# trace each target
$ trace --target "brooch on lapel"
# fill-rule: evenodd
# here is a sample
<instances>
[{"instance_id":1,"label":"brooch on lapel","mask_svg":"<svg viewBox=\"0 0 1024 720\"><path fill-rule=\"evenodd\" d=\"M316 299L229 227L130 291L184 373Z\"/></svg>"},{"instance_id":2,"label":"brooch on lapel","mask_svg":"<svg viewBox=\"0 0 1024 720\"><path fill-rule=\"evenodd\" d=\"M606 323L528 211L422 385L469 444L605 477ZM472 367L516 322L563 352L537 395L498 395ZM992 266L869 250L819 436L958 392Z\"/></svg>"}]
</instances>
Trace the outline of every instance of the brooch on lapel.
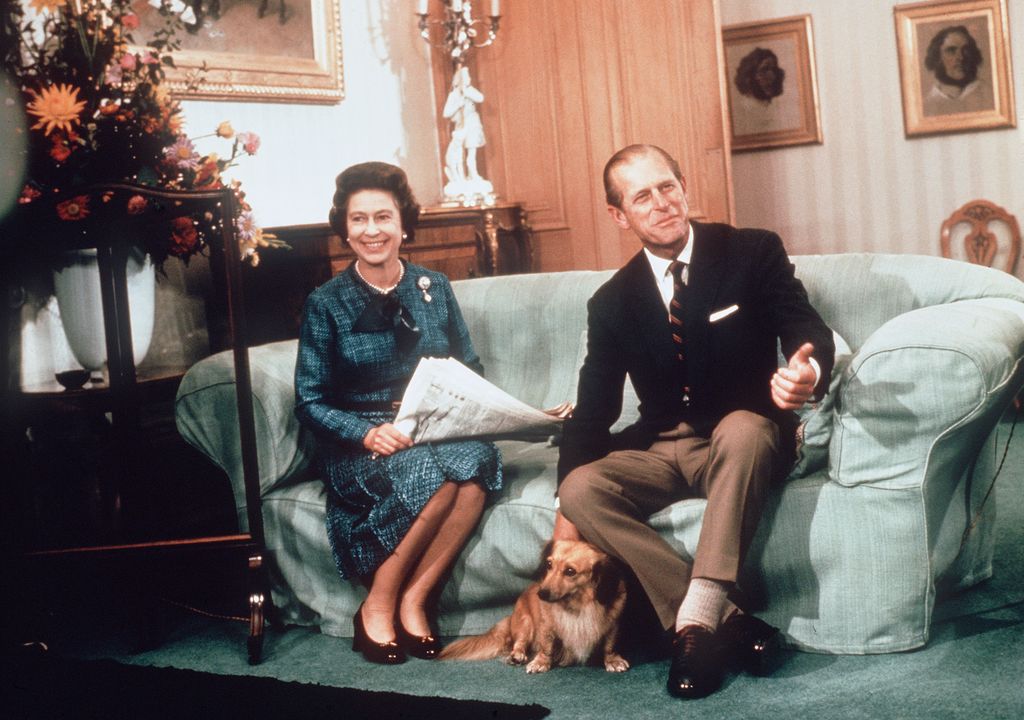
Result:
<instances>
[{"instance_id":1,"label":"brooch on lapel","mask_svg":"<svg viewBox=\"0 0 1024 720\"><path fill-rule=\"evenodd\" d=\"M431 285L430 277L422 276L417 279L417 287L423 292L423 300L428 303L432 302L432 298L428 291Z\"/></svg>"}]
</instances>

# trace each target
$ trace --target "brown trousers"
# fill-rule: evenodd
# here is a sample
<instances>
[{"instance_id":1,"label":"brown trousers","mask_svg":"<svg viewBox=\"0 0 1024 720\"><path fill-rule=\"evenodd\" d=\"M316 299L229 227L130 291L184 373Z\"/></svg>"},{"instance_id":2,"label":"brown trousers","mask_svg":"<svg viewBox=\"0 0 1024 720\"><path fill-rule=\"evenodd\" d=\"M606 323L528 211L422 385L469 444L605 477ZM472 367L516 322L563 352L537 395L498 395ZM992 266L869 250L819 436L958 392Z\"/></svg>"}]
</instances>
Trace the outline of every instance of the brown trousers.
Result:
<instances>
[{"instance_id":1,"label":"brown trousers","mask_svg":"<svg viewBox=\"0 0 1024 720\"><path fill-rule=\"evenodd\" d=\"M730 583L736 582L745 553L756 531L779 454L779 428L773 421L751 412L737 411L725 416L707 438L695 435L693 428L685 423L662 435L646 450L616 451L599 460L573 470L559 486L560 510L579 530L583 537L631 567L666 630L672 628L692 576ZM650 515L679 500L696 497L708 499L692 568L647 522Z\"/></svg>"}]
</instances>

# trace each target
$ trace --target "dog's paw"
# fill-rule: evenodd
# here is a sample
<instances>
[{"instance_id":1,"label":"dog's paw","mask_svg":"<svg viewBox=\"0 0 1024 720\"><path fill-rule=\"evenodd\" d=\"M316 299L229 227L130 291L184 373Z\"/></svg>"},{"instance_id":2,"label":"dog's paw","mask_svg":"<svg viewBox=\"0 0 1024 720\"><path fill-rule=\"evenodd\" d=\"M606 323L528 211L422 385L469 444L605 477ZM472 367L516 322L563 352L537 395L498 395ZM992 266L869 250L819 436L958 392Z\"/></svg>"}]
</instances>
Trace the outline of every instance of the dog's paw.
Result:
<instances>
[{"instance_id":1,"label":"dog's paw","mask_svg":"<svg viewBox=\"0 0 1024 720\"><path fill-rule=\"evenodd\" d=\"M514 650L505 658L505 662L510 665L522 665L526 663L528 659L526 653L520 650Z\"/></svg>"},{"instance_id":2,"label":"dog's paw","mask_svg":"<svg viewBox=\"0 0 1024 720\"><path fill-rule=\"evenodd\" d=\"M548 660L536 657L526 665L526 672L529 674L543 673L549 671L551 666Z\"/></svg>"},{"instance_id":3,"label":"dog's paw","mask_svg":"<svg viewBox=\"0 0 1024 720\"><path fill-rule=\"evenodd\" d=\"M607 672L613 672L618 673L627 671L630 666L628 661L624 658L617 654L606 655L604 665Z\"/></svg>"}]
</instances>

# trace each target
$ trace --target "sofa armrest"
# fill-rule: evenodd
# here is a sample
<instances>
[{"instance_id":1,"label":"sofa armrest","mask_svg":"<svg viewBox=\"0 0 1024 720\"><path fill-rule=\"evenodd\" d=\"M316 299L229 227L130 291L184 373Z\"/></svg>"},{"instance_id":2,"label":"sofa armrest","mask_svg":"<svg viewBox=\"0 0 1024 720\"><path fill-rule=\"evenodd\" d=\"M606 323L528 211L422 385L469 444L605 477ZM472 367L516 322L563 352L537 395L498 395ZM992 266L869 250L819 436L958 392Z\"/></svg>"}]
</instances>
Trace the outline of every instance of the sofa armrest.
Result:
<instances>
[{"instance_id":1,"label":"sofa armrest","mask_svg":"<svg viewBox=\"0 0 1024 720\"><path fill-rule=\"evenodd\" d=\"M829 451L829 473L831 480L845 486L868 484L887 489L923 486L929 465L950 463L951 454L960 453L970 464L1000 415L1021 385L1024 350L1024 303L1004 298L968 300L918 309L897 316L877 329L855 353L840 385Z\"/></svg>"},{"instance_id":2,"label":"sofa armrest","mask_svg":"<svg viewBox=\"0 0 1024 720\"><path fill-rule=\"evenodd\" d=\"M300 427L294 413L294 373L298 341L290 340L249 348L249 358L261 495L282 484L305 476L314 452L313 438ZM179 386L175 403L176 424L184 439L205 454L229 475L240 516L246 505L237 414L236 387L232 351L225 351L203 359L188 370Z\"/></svg>"}]
</instances>

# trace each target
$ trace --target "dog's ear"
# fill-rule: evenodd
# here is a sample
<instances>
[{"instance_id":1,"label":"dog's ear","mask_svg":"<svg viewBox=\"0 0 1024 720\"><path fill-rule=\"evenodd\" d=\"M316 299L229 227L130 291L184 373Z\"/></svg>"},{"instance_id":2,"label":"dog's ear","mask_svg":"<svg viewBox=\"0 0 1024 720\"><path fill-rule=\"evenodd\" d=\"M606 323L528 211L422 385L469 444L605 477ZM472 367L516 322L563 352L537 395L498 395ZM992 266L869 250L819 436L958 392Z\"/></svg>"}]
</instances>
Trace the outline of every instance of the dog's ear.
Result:
<instances>
[{"instance_id":1,"label":"dog's ear","mask_svg":"<svg viewBox=\"0 0 1024 720\"><path fill-rule=\"evenodd\" d=\"M610 606L617 597L621 578L621 571L616 560L610 557L604 557L596 562L592 568L591 575L595 590L595 601L604 606Z\"/></svg>"},{"instance_id":2,"label":"dog's ear","mask_svg":"<svg viewBox=\"0 0 1024 720\"><path fill-rule=\"evenodd\" d=\"M546 564L548 558L552 552L554 544L554 540L552 539L547 542L540 555L538 568L534 574L533 579L538 581L542 579L546 573L547 569Z\"/></svg>"}]
</instances>

